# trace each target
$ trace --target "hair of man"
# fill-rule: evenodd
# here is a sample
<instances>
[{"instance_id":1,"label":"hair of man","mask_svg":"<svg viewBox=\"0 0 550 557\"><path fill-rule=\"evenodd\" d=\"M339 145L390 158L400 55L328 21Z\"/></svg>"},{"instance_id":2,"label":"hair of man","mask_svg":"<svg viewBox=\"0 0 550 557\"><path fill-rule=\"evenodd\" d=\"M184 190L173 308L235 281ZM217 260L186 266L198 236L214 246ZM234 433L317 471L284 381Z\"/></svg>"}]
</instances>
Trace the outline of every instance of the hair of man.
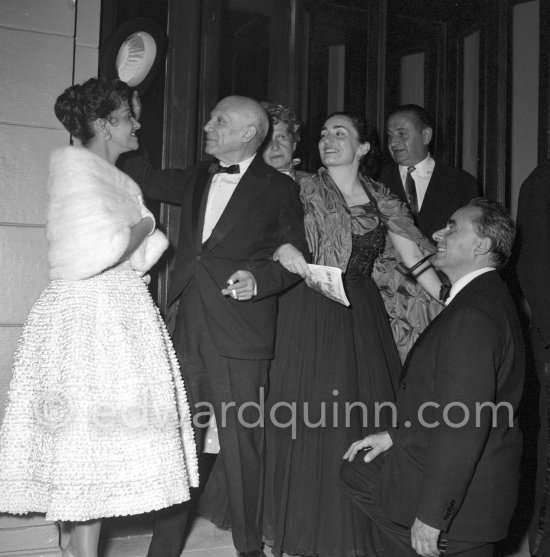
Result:
<instances>
[{"instance_id":1,"label":"hair of man","mask_svg":"<svg viewBox=\"0 0 550 557\"><path fill-rule=\"evenodd\" d=\"M474 199L469 202L468 206L479 208L481 212L480 216L472 222L475 231L478 237L483 238L488 238L491 242L490 255L497 269L502 268L507 262L511 254L515 235L515 226L514 222L506 210L500 203L481 197Z\"/></svg>"}]
</instances>

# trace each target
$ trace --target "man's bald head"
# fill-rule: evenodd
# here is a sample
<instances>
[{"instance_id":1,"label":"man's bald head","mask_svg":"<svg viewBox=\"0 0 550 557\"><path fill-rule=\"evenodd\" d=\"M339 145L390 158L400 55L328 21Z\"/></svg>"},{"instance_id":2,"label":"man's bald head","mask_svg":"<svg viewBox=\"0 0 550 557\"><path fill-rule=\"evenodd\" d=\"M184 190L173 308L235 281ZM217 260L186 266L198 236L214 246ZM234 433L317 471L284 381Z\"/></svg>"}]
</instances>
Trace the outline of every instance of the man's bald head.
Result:
<instances>
[{"instance_id":1,"label":"man's bald head","mask_svg":"<svg viewBox=\"0 0 550 557\"><path fill-rule=\"evenodd\" d=\"M206 152L216 157L223 162L229 164L237 163L250 157L255 154L265 138L269 128L269 122L267 114L258 102L250 98L242 96L230 96L221 100L212 111L210 119L204 129L206 136Z\"/></svg>"},{"instance_id":2,"label":"man's bald head","mask_svg":"<svg viewBox=\"0 0 550 557\"><path fill-rule=\"evenodd\" d=\"M244 122L255 127L257 131L255 138L257 142L257 146L261 145L267 135L269 127L269 121L268 116L264 108L255 100L244 96L229 96L222 100L228 102L234 109L241 114Z\"/></svg>"}]
</instances>

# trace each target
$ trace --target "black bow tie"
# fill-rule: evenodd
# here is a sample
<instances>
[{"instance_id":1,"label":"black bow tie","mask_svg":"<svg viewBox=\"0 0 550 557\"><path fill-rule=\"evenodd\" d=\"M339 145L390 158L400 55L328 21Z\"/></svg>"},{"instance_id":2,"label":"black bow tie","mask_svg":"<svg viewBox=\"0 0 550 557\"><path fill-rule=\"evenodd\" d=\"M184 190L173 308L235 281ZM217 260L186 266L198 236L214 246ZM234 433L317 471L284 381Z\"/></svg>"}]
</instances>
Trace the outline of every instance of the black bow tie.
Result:
<instances>
[{"instance_id":1,"label":"black bow tie","mask_svg":"<svg viewBox=\"0 0 550 557\"><path fill-rule=\"evenodd\" d=\"M227 167L223 166L218 163L214 163L210 165L208 171L212 174L220 173L235 174L240 174L240 169L238 164L234 164Z\"/></svg>"}]
</instances>

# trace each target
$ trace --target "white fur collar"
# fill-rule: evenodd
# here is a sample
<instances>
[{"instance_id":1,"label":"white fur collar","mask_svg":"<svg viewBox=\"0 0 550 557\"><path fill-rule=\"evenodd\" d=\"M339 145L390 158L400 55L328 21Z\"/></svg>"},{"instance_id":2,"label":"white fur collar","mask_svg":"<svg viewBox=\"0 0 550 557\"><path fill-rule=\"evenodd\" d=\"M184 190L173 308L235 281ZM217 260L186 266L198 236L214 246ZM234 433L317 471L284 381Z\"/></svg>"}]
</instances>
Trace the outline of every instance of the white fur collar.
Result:
<instances>
[{"instance_id":1,"label":"white fur collar","mask_svg":"<svg viewBox=\"0 0 550 557\"><path fill-rule=\"evenodd\" d=\"M51 157L48 183L49 199L47 230L49 245L50 278L73 280L88 278L118 263L128 246L130 238L130 228L143 217L138 198L142 194L136 183L113 165L86 149L78 147L65 147L55 151ZM132 266L142 272L147 271L160 257L168 245L166 238L158 230L146 239L129 260Z\"/></svg>"}]
</instances>

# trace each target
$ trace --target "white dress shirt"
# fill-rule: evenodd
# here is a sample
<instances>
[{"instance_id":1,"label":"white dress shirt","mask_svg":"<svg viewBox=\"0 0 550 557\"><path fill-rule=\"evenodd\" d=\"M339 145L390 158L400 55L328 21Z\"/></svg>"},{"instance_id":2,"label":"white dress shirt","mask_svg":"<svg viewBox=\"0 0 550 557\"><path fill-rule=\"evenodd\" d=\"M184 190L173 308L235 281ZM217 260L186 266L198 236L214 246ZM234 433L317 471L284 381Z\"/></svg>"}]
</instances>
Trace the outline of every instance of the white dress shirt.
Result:
<instances>
[{"instance_id":1,"label":"white dress shirt","mask_svg":"<svg viewBox=\"0 0 550 557\"><path fill-rule=\"evenodd\" d=\"M202 238L203 243L208 239L232 196L240 180L250 165L255 155L239 163L239 174L217 173L213 175L206 206Z\"/></svg>"},{"instance_id":2,"label":"white dress shirt","mask_svg":"<svg viewBox=\"0 0 550 557\"><path fill-rule=\"evenodd\" d=\"M239 174L217 173L213 175L206 206L202 238L203 243L208 239L232 196L240 180L250 165L255 155L239 163ZM214 414L211 414L210 421L205 436L205 446L202 452L215 454L219 452L220 448L219 443L218 430Z\"/></svg>"},{"instance_id":3,"label":"white dress shirt","mask_svg":"<svg viewBox=\"0 0 550 557\"><path fill-rule=\"evenodd\" d=\"M473 280L479 276L487 272L492 271L496 271L496 267L485 267L469 273L462 277L452 285L449 296L445 302L446 307L458 293L468 284Z\"/></svg>"},{"instance_id":4,"label":"white dress shirt","mask_svg":"<svg viewBox=\"0 0 550 557\"><path fill-rule=\"evenodd\" d=\"M418 205L418 210L420 210L435 166L435 161L430 154L422 161L415 165L415 169L411 174L412 178L414 179ZM399 165L399 170L404 187L408 170L408 166L403 166Z\"/></svg>"}]
</instances>

